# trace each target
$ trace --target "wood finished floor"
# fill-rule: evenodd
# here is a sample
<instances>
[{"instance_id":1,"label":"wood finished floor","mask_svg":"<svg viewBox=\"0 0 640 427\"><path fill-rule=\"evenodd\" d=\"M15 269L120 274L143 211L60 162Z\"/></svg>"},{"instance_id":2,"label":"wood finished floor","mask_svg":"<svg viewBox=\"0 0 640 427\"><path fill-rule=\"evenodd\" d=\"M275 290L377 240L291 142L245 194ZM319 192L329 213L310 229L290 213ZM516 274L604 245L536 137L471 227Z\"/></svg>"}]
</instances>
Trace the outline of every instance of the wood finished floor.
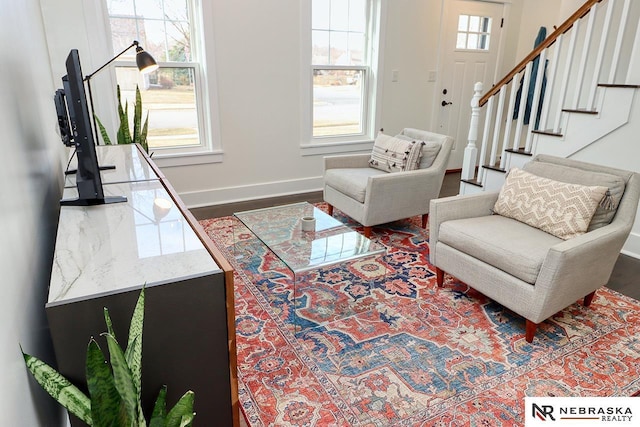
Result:
<instances>
[{"instance_id":1,"label":"wood finished floor","mask_svg":"<svg viewBox=\"0 0 640 427\"><path fill-rule=\"evenodd\" d=\"M322 201L322 191L275 198L264 199L192 209L193 215L198 219L205 219L231 215L235 212L304 201L313 203ZM640 259L621 254L616 263L609 282L608 287L640 301ZM448 173L445 177L441 191L440 197L444 197L458 194L460 178L460 172L455 173Z\"/></svg>"}]
</instances>

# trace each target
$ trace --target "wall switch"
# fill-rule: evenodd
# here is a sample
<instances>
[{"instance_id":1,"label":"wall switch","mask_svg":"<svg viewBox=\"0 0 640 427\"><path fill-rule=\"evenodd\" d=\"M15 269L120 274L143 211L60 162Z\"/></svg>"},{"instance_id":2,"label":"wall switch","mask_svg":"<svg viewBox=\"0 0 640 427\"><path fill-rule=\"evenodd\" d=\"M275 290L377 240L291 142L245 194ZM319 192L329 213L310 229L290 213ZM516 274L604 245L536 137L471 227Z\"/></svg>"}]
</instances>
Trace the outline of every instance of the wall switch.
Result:
<instances>
[{"instance_id":1,"label":"wall switch","mask_svg":"<svg viewBox=\"0 0 640 427\"><path fill-rule=\"evenodd\" d=\"M437 72L434 70L430 70L428 73L428 82L435 82L437 79Z\"/></svg>"},{"instance_id":2,"label":"wall switch","mask_svg":"<svg viewBox=\"0 0 640 427\"><path fill-rule=\"evenodd\" d=\"M399 70L392 70L392 82L398 82L399 72Z\"/></svg>"}]
</instances>

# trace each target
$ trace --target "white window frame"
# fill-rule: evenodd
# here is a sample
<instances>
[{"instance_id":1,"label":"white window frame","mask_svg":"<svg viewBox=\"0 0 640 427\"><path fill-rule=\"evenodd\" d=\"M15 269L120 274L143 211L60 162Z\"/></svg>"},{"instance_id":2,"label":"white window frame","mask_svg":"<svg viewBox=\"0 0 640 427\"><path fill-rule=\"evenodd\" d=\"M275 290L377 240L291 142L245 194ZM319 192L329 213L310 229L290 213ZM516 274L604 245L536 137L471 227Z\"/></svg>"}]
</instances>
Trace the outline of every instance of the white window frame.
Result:
<instances>
[{"instance_id":1,"label":"white window frame","mask_svg":"<svg viewBox=\"0 0 640 427\"><path fill-rule=\"evenodd\" d=\"M358 151L371 149L380 118L379 99L382 80L379 75L379 66L382 62L382 54L379 40L383 39L384 21L379 18L386 12L386 2L379 0L368 0L367 9L368 19L365 45L367 50L368 65L359 66L313 65L311 61L312 31L312 0L302 0L301 5L300 40L300 78L301 82L300 105L301 118L300 139L300 146L302 155L314 155ZM313 80L314 70L333 69L363 70L363 114L362 133L355 135L321 136L313 137Z\"/></svg>"},{"instance_id":2,"label":"white window frame","mask_svg":"<svg viewBox=\"0 0 640 427\"><path fill-rule=\"evenodd\" d=\"M211 1L195 0L189 0L188 4L190 8L192 39L192 49L198 61L189 62L164 62L158 61L159 68L193 68L196 82L194 86L198 119L198 136L201 144L195 146L159 148L152 148L154 162L161 167L179 166L223 162L223 155L220 134L219 109L213 46L213 30L211 25L207 26L203 25L203 16L209 16L213 13ZM117 60L113 62L115 67L136 67L135 61ZM109 15L105 0L104 5L106 28L110 30ZM110 33L108 39L110 45L112 39ZM117 81L113 72L113 82ZM206 44L204 40L211 41Z\"/></svg>"}]
</instances>

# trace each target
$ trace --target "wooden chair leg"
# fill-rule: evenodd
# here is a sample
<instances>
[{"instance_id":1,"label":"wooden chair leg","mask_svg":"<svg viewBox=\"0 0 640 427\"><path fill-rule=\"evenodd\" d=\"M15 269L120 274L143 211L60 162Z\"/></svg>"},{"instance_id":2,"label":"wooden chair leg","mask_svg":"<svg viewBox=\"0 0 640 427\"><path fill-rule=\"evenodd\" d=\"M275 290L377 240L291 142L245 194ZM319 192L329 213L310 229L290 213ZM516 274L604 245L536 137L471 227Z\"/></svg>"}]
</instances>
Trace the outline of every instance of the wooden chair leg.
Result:
<instances>
[{"instance_id":1,"label":"wooden chair leg","mask_svg":"<svg viewBox=\"0 0 640 427\"><path fill-rule=\"evenodd\" d=\"M439 287L443 287L444 281L444 271L439 268L436 267L436 271L437 285Z\"/></svg>"},{"instance_id":2,"label":"wooden chair leg","mask_svg":"<svg viewBox=\"0 0 640 427\"><path fill-rule=\"evenodd\" d=\"M371 237L372 227L370 226L364 226L364 235L366 238L370 238Z\"/></svg>"},{"instance_id":3,"label":"wooden chair leg","mask_svg":"<svg viewBox=\"0 0 640 427\"><path fill-rule=\"evenodd\" d=\"M538 326L538 324L531 321L525 318L526 322L526 328L525 326L526 331L525 335L526 341L530 343L532 342Z\"/></svg>"},{"instance_id":4,"label":"wooden chair leg","mask_svg":"<svg viewBox=\"0 0 640 427\"><path fill-rule=\"evenodd\" d=\"M333 216L333 212L334 208L333 205L329 204L328 205L328 214L329 216Z\"/></svg>"},{"instance_id":5,"label":"wooden chair leg","mask_svg":"<svg viewBox=\"0 0 640 427\"><path fill-rule=\"evenodd\" d=\"M584 299L583 305L585 306L589 306L591 303L595 295L595 292L597 291L593 291L593 292L585 296Z\"/></svg>"},{"instance_id":6,"label":"wooden chair leg","mask_svg":"<svg viewBox=\"0 0 640 427\"><path fill-rule=\"evenodd\" d=\"M422 215L422 228L426 228L428 220L428 213Z\"/></svg>"}]
</instances>

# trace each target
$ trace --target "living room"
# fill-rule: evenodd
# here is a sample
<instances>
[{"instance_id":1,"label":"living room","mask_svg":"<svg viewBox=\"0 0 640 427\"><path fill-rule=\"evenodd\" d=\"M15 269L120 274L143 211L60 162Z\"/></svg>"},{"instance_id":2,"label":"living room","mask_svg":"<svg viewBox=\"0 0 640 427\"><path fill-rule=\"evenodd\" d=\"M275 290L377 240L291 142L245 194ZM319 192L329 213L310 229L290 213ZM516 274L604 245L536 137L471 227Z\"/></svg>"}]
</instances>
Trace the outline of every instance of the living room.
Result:
<instances>
[{"instance_id":1,"label":"living room","mask_svg":"<svg viewBox=\"0 0 640 427\"><path fill-rule=\"evenodd\" d=\"M78 48L85 74L95 70L113 56L105 3L76 0L33 0L18 2L1 1L0 21L2 60L2 129L4 140L3 172L2 271L5 275L5 297L0 310L3 327L1 361L3 379L3 419L9 425L63 425L57 405L30 381L20 355L18 344L49 361L53 359L44 307L50 277L45 268L53 250L59 209L58 202L68 153L60 142L52 98L64 72L64 61L70 49ZM374 134L349 144L312 144L303 137L309 134L303 79L309 72L303 65L303 17L306 2L222 1L201 2L206 64L210 152L203 156L164 157L158 152L153 157L188 207L194 209L268 198L319 192L322 188L323 156L333 154L371 151ZM395 134L408 127L437 131L441 99L438 82L441 20L445 1L439 0L381 1L381 37L376 102L370 130L384 128L386 133ZM583 4L582 0L553 1L512 0L504 2L507 10L503 51L497 74L503 75L531 50L540 25L552 29ZM591 147L576 158L637 172L640 147L634 141L640 127L640 110L634 105L629 123L604 144ZM97 114L115 128L116 119L115 76L106 70L92 80ZM636 221L627 253L640 254L640 229ZM461 150L466 144L466 134L457 141ZM434 82L427 77L435 71Z\"/></svg>"}]
</instances>

